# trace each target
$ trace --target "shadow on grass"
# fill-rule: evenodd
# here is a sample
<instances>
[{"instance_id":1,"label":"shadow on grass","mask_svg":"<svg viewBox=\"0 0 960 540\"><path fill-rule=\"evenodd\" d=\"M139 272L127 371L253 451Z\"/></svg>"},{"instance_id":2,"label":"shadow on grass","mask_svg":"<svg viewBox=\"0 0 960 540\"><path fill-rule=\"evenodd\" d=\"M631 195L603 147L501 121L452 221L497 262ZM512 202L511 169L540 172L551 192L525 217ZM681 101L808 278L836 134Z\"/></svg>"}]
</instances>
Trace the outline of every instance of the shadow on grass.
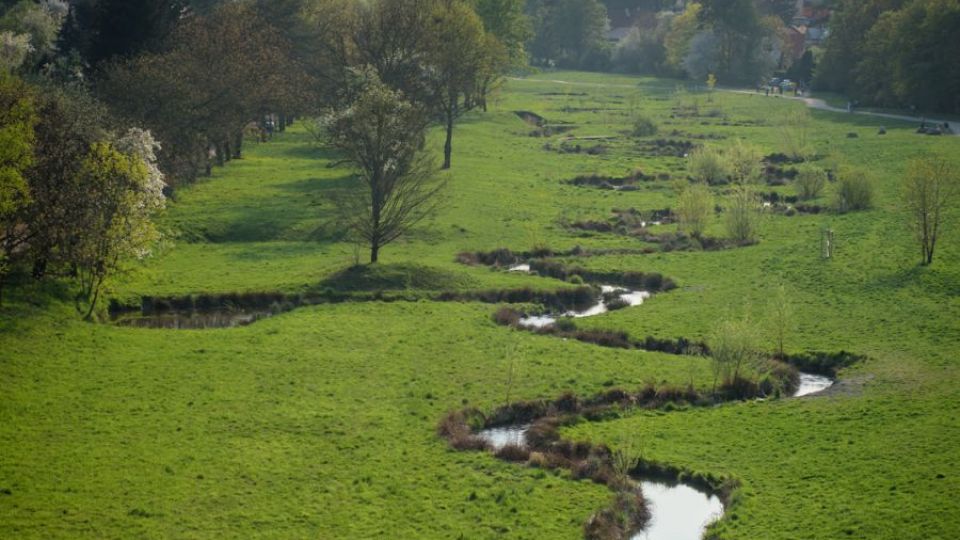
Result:
<instances>
[{"instance_id":1,"label":"shadow on grass","mask_svg":"<svg viewBox=\"0 0 960 540\"><path fill-rule=\"evenodd\" d=\"M476 285L470 277L428 266L411 263L357 265L346 268L333 274L319 283L313 291L333 290L347 292L413 290L435 291L442 290L453 290L470 287Z\"/></svg>"}]
</instances>

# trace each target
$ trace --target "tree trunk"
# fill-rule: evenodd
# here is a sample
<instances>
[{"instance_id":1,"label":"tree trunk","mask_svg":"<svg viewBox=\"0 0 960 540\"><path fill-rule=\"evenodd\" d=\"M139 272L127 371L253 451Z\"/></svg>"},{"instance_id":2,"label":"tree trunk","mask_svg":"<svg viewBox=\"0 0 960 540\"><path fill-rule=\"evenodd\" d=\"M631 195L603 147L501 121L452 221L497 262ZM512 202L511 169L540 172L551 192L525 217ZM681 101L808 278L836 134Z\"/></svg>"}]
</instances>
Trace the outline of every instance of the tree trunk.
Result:
<instances>
[{"instance_id":1,"label":"tree trunk","mask_svg":"<svg viewBox=\"0 0 960 540\"><path fill-rule=\"evenodd\" d=\"M217 166L223 166L225 162L224 155L224 149L222 144L217 143L214 150L215 152L215 162Z\"/></svg>"},{"instance_id":2,"label":"tree trunk","mask_svg":"<svg viewBox=\"0 0 960 540\"><path fill-rule=\"evenodd\" d=\"M231 143L228 136L226 142L225 140L223 144L224 154L224 162L228 162L232 159L233 153L231 146Z\"/></svg>"},{"instance_id":3,"label":"tree trunk","mask_svg":"<svg viewBox=\"0 0 960 540\"><path fill-rule=\"evenodd\" d=\"M370 260L370 264L374 264L378 262L378 258L380 246L378 241L374 240L371 244Z\"/></svg>"},{"instance_id":4,"label":"tree trunk","mask_svg":"<svg viewBox=\"0 0 960 540\"><path fill-rule=\"evenodd\" d=\"M242 130L235 135L234 156L235 159L242 159L242 148L244 135Z\"/></svg>"},{"instance_id":5,"label":"tree trunk","mask_svg":"<svg viewBox=\"0 0 960 540\"><path fill-rule=\"evenodd\" d=\"M451 168L452 142L453 128L453 114L452 110L447 110L446 127L446 139L444 147L444 158L443 169L446 170Z\"/></svg>"},{"instance_id":6,"label":"tree trunk","mask_svg":"<svg viewBox=\"0 0 960 540\"><path fill-rule=\"evenodd\" d=\"M287 124L287 119L285 114L284 113L280 113L279 115L278 113L278 131L281 132L281 133L285 131Z\"/></svg>"}]
</instances>

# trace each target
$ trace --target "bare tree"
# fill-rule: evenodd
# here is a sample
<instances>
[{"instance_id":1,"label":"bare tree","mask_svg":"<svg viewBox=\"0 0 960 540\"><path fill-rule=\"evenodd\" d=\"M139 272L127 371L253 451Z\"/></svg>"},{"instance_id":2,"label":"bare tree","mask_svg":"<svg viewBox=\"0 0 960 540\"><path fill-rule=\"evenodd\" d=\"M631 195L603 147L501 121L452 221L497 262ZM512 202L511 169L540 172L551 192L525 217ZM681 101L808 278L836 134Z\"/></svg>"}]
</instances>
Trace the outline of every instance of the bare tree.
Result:
<instances>
[{"instance_id":1,"label":"bare tree","mask_svg":"<svg viewBox=\"0 0 960 540\"><path fill-rule=\"evenodd\" d=\"M383 84L372 69L359 72L361 89L352 105L328 118L328 129L332 142L357 170L363 188L345 193L336 200L342 223L355 235L370 245L370 263L378 262L380 249L403 235L436 210L440 192L446 183L437 180L435 164L422 151L429 118L425 111L406 100L403 95Z\"/></svg>"},{"instance_id":2,"label":"bare tree","mask_svg":"<svg viewBox=\"0 0 960 540\"><path fill-rule=\"evenodd\" d=\"M958 173L947 162L940 158L928 157L910 161L903 185L903 203L910 215L917 239L922 250L922 265L928 265L932 263L935 248L943 223L946 211L958 193Z\"/></svg>"}]
</instances>

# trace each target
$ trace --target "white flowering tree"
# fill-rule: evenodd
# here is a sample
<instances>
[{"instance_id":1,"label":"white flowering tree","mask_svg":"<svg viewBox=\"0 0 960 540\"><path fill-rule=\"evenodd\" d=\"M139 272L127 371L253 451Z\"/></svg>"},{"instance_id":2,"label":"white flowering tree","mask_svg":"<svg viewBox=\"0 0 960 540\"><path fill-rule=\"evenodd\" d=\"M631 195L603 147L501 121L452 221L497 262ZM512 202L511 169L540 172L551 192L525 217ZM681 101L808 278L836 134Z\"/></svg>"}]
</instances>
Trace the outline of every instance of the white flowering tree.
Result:
<instances>
[{"instance_id":1,"label":"white flowering tree","mask_svg":"<svg viewBox=\"0 0 960 540\"><path fill-rule=\"evenodd\" d=\"M149 132L134 128L112 143L102 142L93 144L80 169L78 179L88 196L80 217L82 234L70 248L72 261L76 268L80 286L77 305L87 304L86 318L90 317L95 309L104 280L121 269L125 259L146 257L160 235L153 222L154 215L164 208L163 176L157 167L155 153L160 147Z\"/></svg>"}]
</instances>

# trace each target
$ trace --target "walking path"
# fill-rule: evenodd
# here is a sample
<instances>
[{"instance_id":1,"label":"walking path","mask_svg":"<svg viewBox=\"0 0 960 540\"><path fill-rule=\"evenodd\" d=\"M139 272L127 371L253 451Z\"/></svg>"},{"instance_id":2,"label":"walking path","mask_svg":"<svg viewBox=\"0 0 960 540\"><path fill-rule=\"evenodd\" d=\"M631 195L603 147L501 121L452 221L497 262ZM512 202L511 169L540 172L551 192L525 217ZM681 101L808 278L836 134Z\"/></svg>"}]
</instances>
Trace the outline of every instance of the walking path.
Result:
<instances>
[{"instance_id":1,"label":"walking path","mask_svg":"<svg viewBox=\"0 0 960 540\"><path fill-rule=\"evenodd\" d=\"M785 99L802 101L808 108L838 113L863 115L900 121L918 123L921 119L915 116L876 112L855 110L851 112L843 108L830 106L824 99L799 96L785 96L778 96ZM535 79L508 77L508 80L524 82L545 82L575 86L584 86L606 88L636 88L636 85L607 83L597 83L542 79ZM748 95L757 95L755 91L718 88L719 91ZM924 117L925 122L929 125L943 125L947 120ZM953 126L955 136L960 136L960 131Z\"/></svg>"}]
</instances>

